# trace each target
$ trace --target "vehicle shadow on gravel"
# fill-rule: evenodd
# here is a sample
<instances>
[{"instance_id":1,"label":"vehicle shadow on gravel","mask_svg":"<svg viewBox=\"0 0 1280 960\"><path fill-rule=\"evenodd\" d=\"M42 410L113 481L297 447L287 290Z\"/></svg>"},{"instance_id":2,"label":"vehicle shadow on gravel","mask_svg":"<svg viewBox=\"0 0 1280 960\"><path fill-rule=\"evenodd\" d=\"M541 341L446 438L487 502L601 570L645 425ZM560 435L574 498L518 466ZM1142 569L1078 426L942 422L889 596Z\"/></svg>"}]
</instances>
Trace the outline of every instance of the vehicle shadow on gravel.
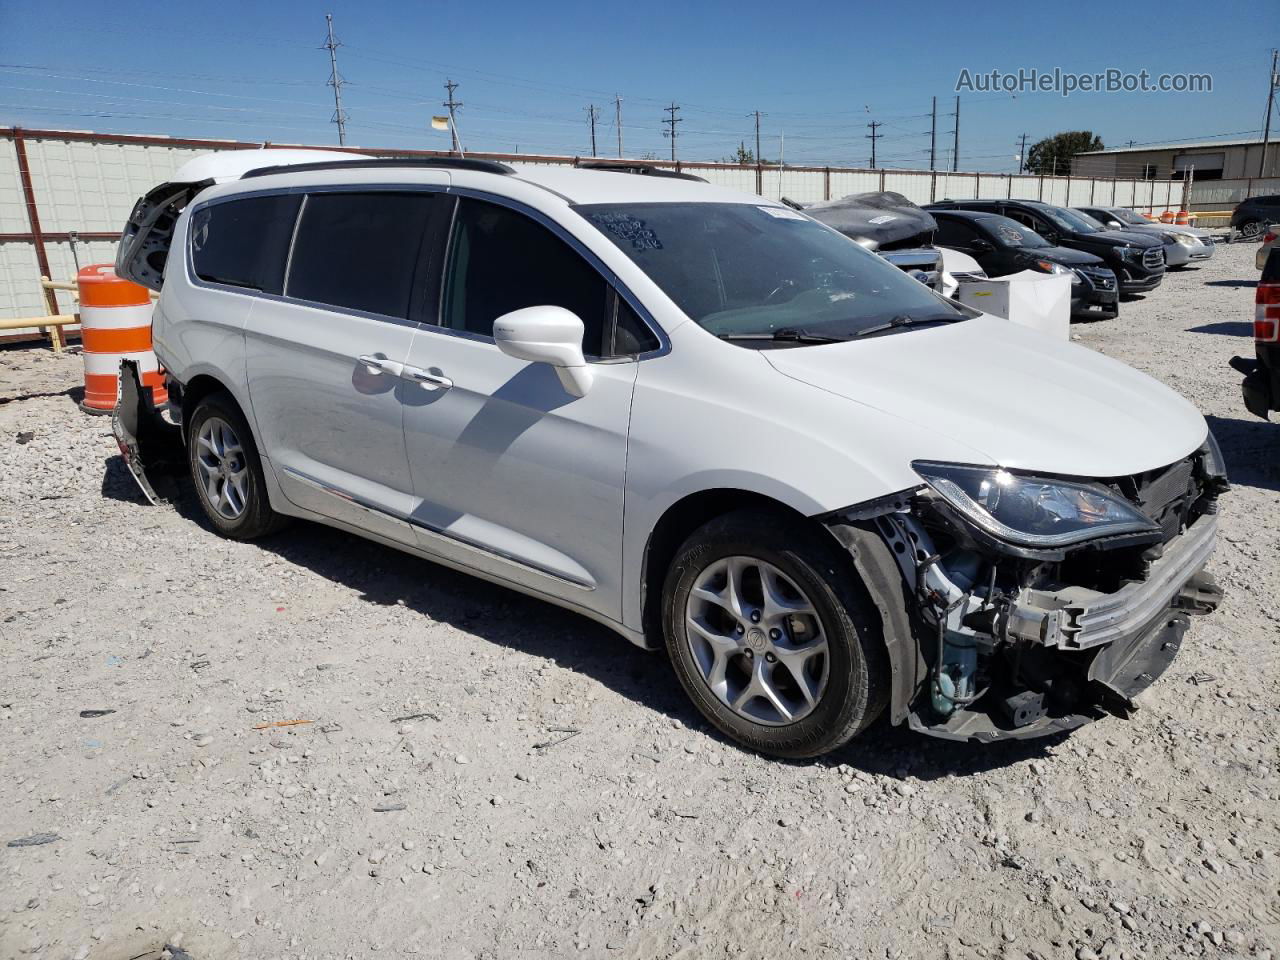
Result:
<instances>
[{"instance_id":1,"label":"vehicle shadow on gravel","mask_svg":"<svg viewBox=\"0 0 1280 960\"><path fill-rule=\"evenodd\" d=\"M585 675L621 695L719 741L727 750L747 751L706 722L683 693L664 653L643 651L605 627L575 613L466 574L317 523L295 520L283 532L252 543L257 547L359 593L362 601L380 606L404 606L433 621L446 623L489 642L553 661L560 667ZM849 766L868 773L900 779L910 776L921 780L970 775L1040 757L1064 736L981 745L933 739L890 724L884 715L858 738L830 755L806 760L773 762L795 766ZM134 503L145 502L119 456L108 458L102 486L103 496ZM186 520L215 535L186 476L178 480L172 507Z\"/></svg>"},{"instance_id":2,"label":"vehicle shadow on gravel","mask_svg":"<svg viewBox=\"0 0 1280 960\"><path fill-rule=\"evenodd\" d=\"M1222 321L1189 328L1186 332L1226 335L1252 339L1253 333L1253 321Z\"/></svg>"},{"instance_id":3,"label":"vehicle shadow on gravel","mask_svg":"<svg viewBox=\"0 0 1280 960\"><path fill-rule=\"evenodd\" d=\"M1229 280L1221 280L1207 281L1203 284L1208 287L1226 287L1233 288L1248 287L1252 288L1257 286L1257 280L1227 279Z\"/></svg>"},{"instance_id":4,"label":"vehicle shadow on gravel","mask_svg":"<svg viewBox=\"0 0 1280 960\"><path fill-rule=\"evenodd\" d=\"M1234 484L1275 491L1280 489L1280 425L1259 419L1241 419L1207 416L1206 420L1218 441L1227 467L1228 479Z\"/></svg>"}]
</instances>

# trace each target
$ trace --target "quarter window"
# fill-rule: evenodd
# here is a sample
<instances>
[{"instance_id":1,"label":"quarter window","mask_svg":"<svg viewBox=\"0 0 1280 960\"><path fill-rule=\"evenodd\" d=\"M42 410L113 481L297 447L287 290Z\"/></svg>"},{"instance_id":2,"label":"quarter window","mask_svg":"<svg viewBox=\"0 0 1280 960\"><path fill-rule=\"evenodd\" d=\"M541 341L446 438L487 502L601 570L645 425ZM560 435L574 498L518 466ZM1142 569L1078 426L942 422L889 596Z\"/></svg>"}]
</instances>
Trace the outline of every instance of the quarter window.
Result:
<instances>
[{"instance_id":1,"label":"quarter window","mask_svg":"<svg viewBox=\"0 0 1280 960\"><path fill-rule=\"evenodd\" d=\"M459 199L451 240L441 323L449 328L492 338L494 320L506 313L529 306L554 305L573 311L584 323L583 354L595 357L606 355L605 332L610 303L608 285L600 273L558 236L529 217L501 205L465 197Z\"/></svg>"},{"instance_id":2,"label":"quarter window","mask_svg":"<svg viewBox=\"0 0 1280 960\"><path fill-rule=\"evenodd\" d=\"M431 193L370 192L366 193L321 193L308 196L297 231L289 270L287 294L293 298L407 320L412 293L435 195Z\"/></svg>"},{"instance_id":3,"label":"quarter window","mask_svg":"<svg viewBox=\"0 0 1280 960\"><path fill-rule=\"evenodd\" d=\"M294 195L272 195L246 198L211 204L196 211L192 216L191 241L193 268L201 280L276 294L281 293L288 249L301 197Z\"/></svg>"}]
</instances>

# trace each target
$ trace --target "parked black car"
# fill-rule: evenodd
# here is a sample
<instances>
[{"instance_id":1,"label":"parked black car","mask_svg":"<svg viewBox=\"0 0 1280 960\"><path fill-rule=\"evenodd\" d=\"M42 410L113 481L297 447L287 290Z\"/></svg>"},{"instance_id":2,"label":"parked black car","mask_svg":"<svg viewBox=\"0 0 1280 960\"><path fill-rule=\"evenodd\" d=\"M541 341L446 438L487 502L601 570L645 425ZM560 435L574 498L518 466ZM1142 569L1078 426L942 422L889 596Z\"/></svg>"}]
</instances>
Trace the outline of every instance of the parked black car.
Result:
<instances>
[{"instance_id":1,"label":"parked black car","mask_svg":"<svg viewBox=\"0 0 1280 960\"><path fill-rule=\"evenodd\" d=\"M1232 228L1238 230L1243 237L1252 239L1260 235L1267 224L1280 222L1280 195L1267 195L1248 198L1234 208L1230 222Z\"/></svg>"},{"instance_id":2,"label":"parked black car","mask_svg":"<svg viewBox=\"0 0 1280 960\"><path fill-rule=\"evenodd\" d=\"M1230 362L1232 367L1245 375L1242 391L1246 408L1257 416L1269 420L1269 410L1280 410L1280 246L1272 246L1257 286L1255 298L1254 335L1255 358L1233 357Z\"/></svg>"},{"instance_id":3,"label":"parked black car","mask_svg":"<svg viewBox=\"0 0 1280 960\"><path fill-rule=\"evenodd\" d=\"M1162 240L1149 234L1107 230L1091 218L1066 208L1031 200L975 200L946 200L927 206L927 210L964 209L999 214L1010 218L1030 228L1050 243L1095 255L1103 259L1116 275L1121 295L1149 292L1162 282L1166 270Z\"/></svg>"},{"instance_id":4,"label":"parked black car","mask_svg":"<svg viewBox=\"0 0 1280 960\"><path fill-rule=\"evenodd\" d=\"M1118 315L1118 289L1115 274L1099 256L1064 247L1052 245L1036 232L1012 219L993 213L965 210L932 210L938 226L935 241L938 245L962 251L977 260L989 277L999 277L1027 270L1046 273L1070 273L1072 277L1071 314L1108 318Z\"/></svg>"}]
</instances>

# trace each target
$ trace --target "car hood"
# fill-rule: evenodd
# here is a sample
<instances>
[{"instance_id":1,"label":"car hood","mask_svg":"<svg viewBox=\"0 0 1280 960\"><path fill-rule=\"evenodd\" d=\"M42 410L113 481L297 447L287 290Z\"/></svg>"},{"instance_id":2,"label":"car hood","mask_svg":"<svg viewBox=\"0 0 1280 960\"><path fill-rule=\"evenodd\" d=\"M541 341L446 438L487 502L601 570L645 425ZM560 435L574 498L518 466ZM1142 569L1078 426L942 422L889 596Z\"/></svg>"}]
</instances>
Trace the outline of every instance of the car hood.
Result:
<instances>
[{"instance_id":1,"label":"car hood","mask_svg":"<svg viewBox=\"0 0 1280 960\"><path fill-rule=\"evenodd\" d=\"M1203 443L1208 429L1200 412L1176 392L1125 364L1078 345L1059 341L985 314L972 320L835 344L764 351L764 357L781 374L939 433L984 455L989 462L1008 468L1064 475L1104 478L1126 475L1161 467L1183 458ZM927 434L923 433L918 459L930 459Z\"/></svg>"},{"instance_id":2,"label":"car hood","mask_svg":"<svg viewBox=\"0 0 1280 960\"><path fill-rule=\"evenodd\" d=\"M1126 245L1144 248L1162 245L1162 241L1154 237L1149 233L1137 231L1106 230L1089 234L1072 234L1075 239L1087 242L1095 242L1117 247Z\"/></svg>"},{"instance_id":3,"label":"car hood","mask_svg":"<svg viewBox=\"0 0 1280 960\"><path fill-rule=\"evenodd\" d=\"M1100 257L1087 252L1059 246L1052 246L1040 248L1013 248L1017 253L1026 257L1031 260L1041 259L1070 266L1102 266L1105 262Z\"/></svg>"},{"instance_id":4,"label":"car hood","mask_svg":"<svg viewBox=\"0 0 1280 960\"><path fill-rule=\"evenodd\" d=\"M1164 234L1173 233L1185 233L1202 239L1212 235L1210 230L1183 225L1153 223L1146 226L1132 225L1126 229L1130 231L1138 231Z\"/></svg>"}]
</instances>

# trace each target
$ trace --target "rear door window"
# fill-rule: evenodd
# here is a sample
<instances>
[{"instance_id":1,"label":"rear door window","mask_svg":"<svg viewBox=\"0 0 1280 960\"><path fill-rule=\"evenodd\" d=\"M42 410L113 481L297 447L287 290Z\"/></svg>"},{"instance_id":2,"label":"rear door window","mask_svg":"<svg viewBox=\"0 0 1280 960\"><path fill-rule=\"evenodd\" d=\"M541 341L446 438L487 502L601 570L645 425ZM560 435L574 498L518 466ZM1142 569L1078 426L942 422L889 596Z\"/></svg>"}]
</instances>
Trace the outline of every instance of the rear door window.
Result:
<instances>
[{"instance_id":1,"label":"rear door window","mask_svg":"<svg viewBox=\"0 0 1280 960\"><path fill-rule=\"evenodd\" d=\"M412 298L436 195L430 192L370 192L362 193L319 193L309 195L301 215L289 269L287 295L291 298L400 319L409 319Z\"/></svg>"},{"instance_id":2,"label":"rear door window","mask_svg":"<svg viewBox=\"0 0 1280 960\"><path fill-rule=\"evenodd\" d=\"M944 217L940 217L935 219L939 227L934 239L936 243L943 246L966 247L981 235L966 221Z\"/></svg>"},{"instance_id":3,"label":"rear door window","mask_svg":"<svg viewBox=\"0 0 1280 960\"><path fill-rule=\"evenodd\" d=\"M281 294L288 250L301 197L297 195L272 195L245 198L210 204L193 212L190 232L193 269L200 280L275 294Z\"/></svg>"}]
</instances>

